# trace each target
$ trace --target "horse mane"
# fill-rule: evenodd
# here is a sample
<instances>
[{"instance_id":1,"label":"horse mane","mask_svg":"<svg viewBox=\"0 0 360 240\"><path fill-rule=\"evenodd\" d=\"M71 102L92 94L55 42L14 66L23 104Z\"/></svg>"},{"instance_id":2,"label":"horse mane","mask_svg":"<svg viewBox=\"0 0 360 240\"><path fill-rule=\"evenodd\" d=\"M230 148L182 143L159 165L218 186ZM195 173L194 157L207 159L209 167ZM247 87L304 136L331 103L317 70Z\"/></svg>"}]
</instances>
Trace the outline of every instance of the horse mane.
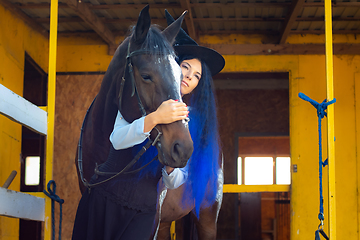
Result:
<instances>
[{"instance_id":1,"label":"horse mane","mask_svg":"<svg viewBox=\"0 0 360 240\"><path fill-rule=\"evenodd\" d=\"M218 174L220 155L220 143L218 129L216 103L216 99L214 93L214 86L210 71L205 63L202 61L202 77L200 80L198 85L190 96L190 99L184 99L189 102L190 110L189 119L190 117L189 127L191 136L194 143L194 151L188 163L189 165L189 172L188 179L186 183L187 194L184 194L183 199L183 204L191 203L191 201L195 200L195 210L197 217L199 217L200 209L208 207L215 202L218 186ZM180 62L186 59L192 59L192 56L183 56L178 61Z\"/></svg>"},{"instance_id":2,"label":"horse mane","mask_svg":"<svg viewBox=\"0 0 360 240\"><path fill-rule=\"evenodd\" d=\"M154 24L150 26L148 33L145 40L142 44L141 49L146 51L151 55L171 55L175 57L177 57L176 56L171 43L163 36L161 31L158 25ZM130 38L134 33L135 27L134 25L131 29Z\"/></svg>"}]
</instances>

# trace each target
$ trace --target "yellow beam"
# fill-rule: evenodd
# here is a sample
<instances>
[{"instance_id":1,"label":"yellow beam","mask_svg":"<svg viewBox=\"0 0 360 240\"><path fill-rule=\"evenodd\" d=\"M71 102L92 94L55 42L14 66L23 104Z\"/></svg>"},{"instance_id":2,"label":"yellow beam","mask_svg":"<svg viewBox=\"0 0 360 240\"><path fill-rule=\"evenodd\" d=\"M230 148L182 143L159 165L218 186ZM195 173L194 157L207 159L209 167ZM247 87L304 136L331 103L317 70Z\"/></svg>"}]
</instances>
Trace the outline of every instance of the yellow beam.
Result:
<instances>
[{"instance_id":1,"label":"yellow beam","mask_svg":"<svg viewBox=\"0 0 360 240\"><path fill-rule=\"evenodd\" d=\"M39 106L39 108L47 112L47 106Z\"/></svg>"},{"instance_id":2,"label":"yellow beam","mask_svg":"<svg viewBox=\"0 0 360 240\"><path fill-rule=\"evenodd\" d=\"M46 163L45 184L46 184L53 179L53 160L54 138L55 107L56 73L56 65L57 43L58 4L58 0L51 0L50 19L50 26L49 49L49 59L48 82L48 104L47 108L48 112L48 127L46 143ZM45 199L45 225L44 240L51 240L51 199L47 197Z\"/></svg>"},{"instance_id":3,"label":"yellow beam","mask_svg":"<svg viewBox=\"0 0 360 240\"><path fill-rule=\"evenodd\" d=\"M228 184L224 184L223 188L223 192L226 193L233 193L252 192L289 192L290 190L290 185L246 185Z\"/></svg>"},{"instance_id":4,"label":"yellow beam","mask_svg":"<svg viewBox=\"0 0 360 240\"><path fill-rule=\"evenodd\" d=\"M328 206L329 218L329 239L336 240L336 207L335 184L335 146L334 123L334 104L330 104L327 109L327 127L328 131L327 135L328 153L328 162L329 166L328 177L328 196L329 202ZM334 98L333 90L333 52L332 29L332 17L331 0L325 0L325 40L326 76L327 96L327 100L330 101Z\"/></svg>"},{"instance_id":5,"label":"yellow beam","mask_svg":"<svg viewBox=\"0 0 360 240\"><path fill-rule=\"evenodd\" d=\"M175 221L172 221L170 228L171 238L171 240L176 240L176 236L175 225Z\"/></svg>"}]
</instances>

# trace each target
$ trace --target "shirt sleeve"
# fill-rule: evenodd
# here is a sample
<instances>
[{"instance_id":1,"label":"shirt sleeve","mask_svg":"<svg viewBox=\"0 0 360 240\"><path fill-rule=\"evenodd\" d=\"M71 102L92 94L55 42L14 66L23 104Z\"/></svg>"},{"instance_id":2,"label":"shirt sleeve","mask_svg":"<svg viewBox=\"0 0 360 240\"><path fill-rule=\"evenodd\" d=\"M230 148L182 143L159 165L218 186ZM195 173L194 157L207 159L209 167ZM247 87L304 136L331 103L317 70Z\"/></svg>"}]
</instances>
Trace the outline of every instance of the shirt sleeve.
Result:
<instances>
[{"instance_id":1,"label":"shirt sleeve","mask_svg":"<svg viewBox=\"0 0 360 240\"><path fill-rule=\"evenodd\" d=\"M167 188L171 189L175 189L182 185L186 180L188 176L188 165L183 168L176 168L169 174L167 174L165 165L162 169L162 176L163 182Z\"/></svg>"},{"instance_id":2,"label":"shirt sleeve","mask_svg":"<svg viewBox=\"0 0 360 240\"><path fill-rule=\"evenodd\" d=\"M132 123L128 123L123 117L119 111L118 111L112 133L110 135L110 141L116 150L125 149L141 143L149 136L149 132L144 133L144 121L145 117L142 117L133 121Z\"/></svg>"}]
</instances>

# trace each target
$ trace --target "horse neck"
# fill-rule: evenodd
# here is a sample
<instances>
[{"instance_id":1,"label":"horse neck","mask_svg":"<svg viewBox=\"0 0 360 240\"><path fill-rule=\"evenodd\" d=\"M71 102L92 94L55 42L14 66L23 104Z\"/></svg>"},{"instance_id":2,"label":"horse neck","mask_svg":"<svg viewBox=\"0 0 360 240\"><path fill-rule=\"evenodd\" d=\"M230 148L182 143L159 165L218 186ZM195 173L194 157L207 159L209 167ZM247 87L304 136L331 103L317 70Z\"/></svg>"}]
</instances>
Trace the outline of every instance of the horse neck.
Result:
<instances>
[{"instance_id":1,"label":"horse neck","mask_svg":"<svg viewBox=\"0 0 360 240\"><path fill-rule=\"evenodd\" d=\"M114 123L118 109L117 100L117 92L119 80L122 76L126 60L127 40L125 40L118 48L114 55L104 76L99 93L96 97L92 111L93 112L92 116L93 126L95 128L101 129L105 138L109 139L108 138L113 128Z\"/></svg>"}]
</instances>

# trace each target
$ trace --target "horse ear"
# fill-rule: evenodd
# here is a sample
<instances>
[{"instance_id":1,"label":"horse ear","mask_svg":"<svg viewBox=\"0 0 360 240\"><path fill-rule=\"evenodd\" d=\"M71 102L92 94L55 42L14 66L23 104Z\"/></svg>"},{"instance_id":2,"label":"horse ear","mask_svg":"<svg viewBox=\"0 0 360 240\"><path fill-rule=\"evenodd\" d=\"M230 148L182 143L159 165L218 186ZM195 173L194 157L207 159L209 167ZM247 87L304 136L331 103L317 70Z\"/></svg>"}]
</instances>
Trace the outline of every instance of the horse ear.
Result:
<instances>
[{"instance_id":1,"label":"horse ear","mask_svg":"<svg viewBox=\"0 0 360 240\"><path fill-rule=\"evenodd\" d=\"M144 41L146 37L150 27L151 23L151 19L149 13L149 5L146 5L141 11L136 25L133 37L133 41L137 44L142 44Z\"/></svg>"},{"instance_id":2,"label":"horse ear","mask_svg":"<svg viewBox=\"0 0 360 240\"><path fill-rule=\"evenodd\" d=\"M172 45L181 27L182 22L187 12L188 11L184 11L180 17L171 24L165 29L162 32L162 33L168 41L169 41Z\"/></svg>"}]
</instances>

